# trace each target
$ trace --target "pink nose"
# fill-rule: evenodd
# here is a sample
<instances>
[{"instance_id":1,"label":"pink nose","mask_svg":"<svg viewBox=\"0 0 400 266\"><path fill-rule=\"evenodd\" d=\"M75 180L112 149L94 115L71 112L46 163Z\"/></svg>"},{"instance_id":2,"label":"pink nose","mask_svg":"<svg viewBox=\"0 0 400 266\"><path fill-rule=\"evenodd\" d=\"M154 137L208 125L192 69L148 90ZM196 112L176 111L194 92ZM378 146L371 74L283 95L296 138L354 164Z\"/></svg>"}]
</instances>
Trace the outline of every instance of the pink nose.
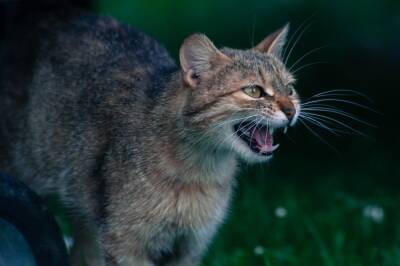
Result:
<instances>
[{"instance_id":1,"label":"pink nose","mask_svg":"<svg viewBox=\"0 0 400 266\"><path fill-rule=\"evenodd\" d=\"M286 97L282 96L278 96L277 98L276 96L276 102L279 107L284 114L285 114L289 121L290 121L294 118L296 111L293 103Z\"/></svg>"}]
</instances>

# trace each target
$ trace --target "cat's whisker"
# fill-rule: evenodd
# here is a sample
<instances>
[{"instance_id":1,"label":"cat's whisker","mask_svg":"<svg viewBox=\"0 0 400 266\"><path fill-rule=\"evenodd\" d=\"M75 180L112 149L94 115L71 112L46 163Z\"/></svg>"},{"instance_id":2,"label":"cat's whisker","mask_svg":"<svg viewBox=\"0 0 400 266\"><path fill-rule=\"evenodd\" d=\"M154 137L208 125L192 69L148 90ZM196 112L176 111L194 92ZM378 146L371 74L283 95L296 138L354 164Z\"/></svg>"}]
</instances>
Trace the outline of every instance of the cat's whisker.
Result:
<instances>
[{"instance_id":1,"label":"cat's whisker","mask_svg":"<svg viewBox=\"0 0 400 266\"><path fill-rule=\"evenodd\" d=\"M250 40L250 44L252 48L253 47L255 46L254 40L256 25L257 20L257 16L255 15L253 19L252 28L251 35L249 36Z\"/></svg>"},{"instance_id":2,"label":"cat's whisker","mask_svg":"<svg viewBox=\"0 0 400 266\"><path fill-rule=\"evenodd\" d=\"M241 120L241 123L239 124L239 128L242 124L243 123L251 118L259 116L259 114L254 114L246 117L242 117L224 121L215 125L208 130L207 130L206 134L205 132L201 138L202 139L203 139L209 135L209 134L214 133L217 128L232 122ZM258 111L257 109L253 108L241 108L241 109L235 112L234 114L245 110ZM197 143L201 142L200 141L200 140L196 142Z\"/></svg>"},{"instance_id":3,"label":"cat's whisker","mask_svg":"<svg viewBox=\"0 0 400 266\"><path fill-rule=\"evenodd\" d=\"M312 62L301 66L296 69L290 73L294 74L293 75L299 71L307 67L319 64L327 64L330 62L324 61L315 61L317 62Z\"/></svg>"},{"instance_id":4,"label":"cat's whisker","mask_svg":"<svg viewBox=\"0 0 400 266\"><path fill-rule=\"evenodd\" d=\"M352 105L363 108L364 109L380 114L380 112L375 110L370 107L366 106L367 105L362 104L349 100L337 98L324 98L320 99L312 100L301 104L301 107L310 107L311 104L321 103L328 102L337 102L344 103Z\"/></svg>"},{"instance_id":5,"label":"cat's whisker","mask_svg":"<svg viewBox=\"0 0 400 266\"><path fill-rule=\"evenodd\" d=\"M331 117L319 114L315 114L307 113L307 115L313 117L318 117L322 119L320 120L327 119L340 125L366 138L370 139L370 137L362 132L352 127L347 124L336 119Z\"/></svg>"},{"instance_id":6,"label":"cat's whisker","mask_svg":"<svg viewBox=\"0 0 400 266\"><path fill-rule=\"evenodd\" d=\"M238 129L239 130L237 130L232 133L226 138L225 138L221 141L217 143L214 146L213 144L213 148L216 148L222 145L226 140L230 138L234 135L240 130L243 128L242 124L249 119L253 117L257 117L259 115L257 114L250 116L245 119L243 119L243 121L239 124ZM254 123L254 121L253 121L249 123L251 124L250 125Z\"/></svg>"},{"instance_id":7,"label":"cat's whisker","mask_svg":"<svg viewBox=\"0 0 400 266\"><path fill-rule=\"evenodd\" d=\"M237 118L229 120L224 121L220 123L218 123L211 127L210 130L212 130L218 127L225 125L229 123L231 123L235 121L239 121L242 120L244 121L249 119L249 118L257 116L257 114L253 114L255 115L249 115L251 116Z\"/></svg>"},{"instance_id":8,"label":"cat's whisker","mask_svg":"<svg viewBox=\"0 0 400 266\"><path fill-rule=\"evenodd\" d=\"M315 125L325 129L326 130L333 134L338 136L337 131L336 129L333 129L326 125L322 122L314 118L302 115L300 117Z\"/></svg>"},{"instance_id":9,"label":"cat's whisker","mask_svg":"<svg viewBox=\"0 0 400 266\"><path fill-rule=\"evenodd\" d=\"M256 128L259 120L263 118L262 117L257 120L252 121L250 125L247 125L247 128L246 126L240 127L232 134L228 137L230 138L236 134L244 128L245 128L245 129L242 134L238 135L240 138L244 133L245 135L245 131L247 132L253 129L254 128ZM232 141L230 148L230 150L233 150L233 143Z\"/></svg>"},{"instance_id":10,"label":"cat's whisker","mask_svg":"<svg viewBox=\"0 0 400 266\"><path fill-rule=\"evenodd\" d=\"M318 122L323 124L328 127L332 130L338 133L340 133L348 135L358 135L357 133L343 129L343 127L338 128L338 124L332 121L324 119L319 118L321 117L316 116L310 117L310 116L306 114L302 114L301 117L308 121L307 119L311 119Z\"/></svg>"},{"instance_id":11,"label":"cat's whisker","mask_svg":"<svg viewBox=\"0 0 400 266\"><path fill-rule=\"evenodd\" d=\"M285 138L286 138L293 143L296 144L296 142L289 134L289 133L285 134L284 133Z\"/></svg>"},{"instance_id":12,"label":"cat's whisker","mask_svg":"<svg viewBox=\"0 0 400 266\"><path fill-rule=\"evenodd\" d=\"M363 124L372 127L377 128L377 126L367 122L363 120L356 117L349 113L336 108L316 107L307 107L302 109L302 111L313 113L311 112L316 111L331 113L337 114L348 118Z\"/></svg>"},{"instance_id":13,"label":"cat's whisker","mask_svg":"<svg viewBox=\"0 0 400 266\"><path fill-rule=\"evenodd\" d=\"M195 144L195 145L201 142L205 138L211 134L215 133L215 131L216 129L225 125L233 122L242 120L241 124L251 118L258 116L258 114L254 114L246 117L238 118L237 118L225 121L224 121L213 126L199 137L196 142L192 143ZM238 112L241 111L240 109ZM236 111L235 113L237 113Z\"/></svg>"},{"instance_id":14,"label":"cat's whisker","mask_svg":"<svg viewBox=\"0 0 400 266\"><path fill-rule=\"evenodd\" d=\"M313 23L311 22L309 22L302 30L298 35L295 41L289 51L284 62L285 65L287 65L288 60L289 60L292 53L294 49L304 34Z\"/></svg>"},{"instance_id":15,"label":"cat's whisker","mask_svg":"<svg viewBox=\"0 0 400 266\"><path fill-rule=\"evenodd\" d=\"M244 121L240 124L239 125L237 130L232 133L226 138L216 145L216 146L220 146L226 141L231 138L244 128L245 128L244 132L238 136L240 137L244 134L245 130L246 132L250 130L257 125L257 121L259 121L255 119L257 119L256 117L253 121L246 125L242 126L242 124ZM231 150L233 150L233 143L231 143L230 151ZM257 116L260 116L258 113Z\"/></svg>"},{"instance_id":16,"label":"cat's whisker","mask_svg":"<svg viewBox=\"0 0 400 266\"><path fill-rule=\"evenodd\" d=\"M236 134L240 131L243 131L243 133L238 136L242 136L245 132L247 132L251 129L256 127L258 123L258 121L262 118L255 118L251 123L247 125L241 126L242 123L240 124L238 128L234 133L235 134Z\"/></svg>"},{"instance_id":17,"label":"cat's whisker","mask_svg":"<svg viewBox=\"0 0 400 266\"><path fill-rule=\"evenodd\" d=\"M285 57L286 59L286 54L289 48L297 34L302 28L304 24L309 20L307 19L305 20L298 26L293 34L292 33L289 39L286 44L282 54L282 57L286 62Z\"/></svg>"},{"instance_id":18,"label":"cat's whisker","mask_svg":"<svg viewBox=\"0 0 400 266\"><path fill-rule=\"evenodd\" d=\"M288 41L284 50L282 54L282 58L285 59L286 57L286 53L292 43L292 42L297 35L297 33L303 29L306 24L310 22L314 16L314 14L307 18L297 27L295 31L291 36Z\"/></svg>"},{"instance_id":19,"label":"cat's whisker","mask_svg":"<svg viewBox=\"0 0 400 266\"><path fill-rule=\"evenodd\" d=\"M355 90L347 89L332 89L334 90L329 90L318 93L310 97L311 98L316 98L326 96L338 95L341 96L351 96L355 95L360 96L372 103L373 103L373 100L365 94L361 92Z\"/></svg>"},{"instance_id":20,"label":"cat's whisker","mask_svg":"<svg viewBox=\"0 0 400 266\"><path fill-rule=\"evenodd\" d=\"M325 144L337 153L339 153L338 150L327 141L323 138L316 132L303 121L300 117L299 122L315 136L323 143Z\"/></svg>"},{"instance_id":21,"label":"cat's whisker","mask_svg":"<svg viewBox=\"0 0 400 266\"><path fill-rule=\"evenodd\" d=\"M270 132L270 120L268 119L266 119L267 131ZM268 135L266 133L265 136L264 142L265 142L266 144L267 140Z\"/></svg>"},{"instance_id":22,"label":"cat's whisker","mask_svg":"<svg viewBox=\"0 0 400 266\"><path fill-rule=\"evenodd\" d=\"M258 124L255 122L259 120L255 120L257 119L257 117L248 125L243 125L242 127L242 124L244 121L239 124L238 129L233 133L236 134L243 129L245 129L244 133L246 131L247 131L253 127L254 127ZM244 134L243 132L240 136L243 134Z\"/></svg>"},{"instance_id":23,"label":"cat's whisker","mask_svg":"<svg viewBox=\"0 0 400 266\"><path fill-rule=\"evenodd\" d=\"M323 95L317 96L312 96L306 100L315 99L320 99L325 97L340 96L345 97L347 98L356 96L354 94L346 93L328 93Z\"/></svg>"},{"instance_id":24,"label":"cat's whisker","mask_svg":"<svg viewBox=\"0 0 400 266\"><path fill-rule=\"evenodd\" d=\"M250 139L250 144L253 140L253 138L255 130L258 129L258 126L263 119L263 117L261 117L257 122L257 123L251 134Z\"/></svg>"},{"instance_id":25,"label":"cat's whisker","mask_svg":"<svg viewBox=\"0 0 400 266\"><path fill-rule=\"evenodd\" d=\"M309 51L295 61L288 69L289 72L298 64L304 59L308 56L317 51L327 47L329 45L323 45L325 46L321 46L313 49Z\"/></svg>"},{"instance_id":26,"label":"cat's whisker","mask_svg":"<svg viewBox=\"0 0 400 266\"><path fill-rule=\"evenodd\" d=\"M306 106L301 107L301 111L307 111L307 109L312 108L326 108L330 109L339 110L343 111L343 110L335 106L329 104L319 103L315 103L317 104L313 104Z\"/></svg>"},{"instance_id":27,"label":"cat's whisker","mask_svg":"<svg viewBox=\"0 0 400 266\"><path fill-rule=\"evenodd\" d=\"M200 136L196 141L191 144L196 145L199 143L211 134L214 133L216 129L230 122L232 122L236 120L239 120L239 118L235 119L229 120L228 121L224 121L218 124L214 125L208 130L206 131L202 134Z\"/></svg>"},{"instance_id":28,"label":"cat's whisker","mask_svg":"<svg viewBox=\"0 0 400 266\"><path fill-rule=\"evenodd\" d=\"M256 115L255 114L245 117L240 117L228 120L223 121L212 126L209 130L209 131L213 129L214 128L224 125L231 122L243 119L248 119L248 118ZM254 111L254 109L252 108L242 108L238 110L237 110L230 115L232 117L234 117L237 113L242 112L245 110L249 110Z\"/></svg>"}]
</instances>

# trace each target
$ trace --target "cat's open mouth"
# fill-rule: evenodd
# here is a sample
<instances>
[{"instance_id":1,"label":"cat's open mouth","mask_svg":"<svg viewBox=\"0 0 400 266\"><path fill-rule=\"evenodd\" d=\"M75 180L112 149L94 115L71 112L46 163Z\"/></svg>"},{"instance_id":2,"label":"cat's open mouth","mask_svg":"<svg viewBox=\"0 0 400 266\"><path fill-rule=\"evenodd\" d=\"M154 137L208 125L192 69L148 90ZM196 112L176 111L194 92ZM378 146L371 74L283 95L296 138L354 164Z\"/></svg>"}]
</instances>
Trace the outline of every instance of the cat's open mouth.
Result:
<instances>
[{"instance_id":1,"label":"cat's open mouth","mask_svg":"<svg viewBox=\"0 0 400 266\"><path fill-rule=\"evenodd\" d=\"M259 125L255 126L254 122L241 122L234 125L234 129L237 136L246 143L253 152L261 156L271 156L275 150L279 147L279 143L274 145L274 136L277 129L267 127L266 125Z\"/></svg>"}]
</instances>

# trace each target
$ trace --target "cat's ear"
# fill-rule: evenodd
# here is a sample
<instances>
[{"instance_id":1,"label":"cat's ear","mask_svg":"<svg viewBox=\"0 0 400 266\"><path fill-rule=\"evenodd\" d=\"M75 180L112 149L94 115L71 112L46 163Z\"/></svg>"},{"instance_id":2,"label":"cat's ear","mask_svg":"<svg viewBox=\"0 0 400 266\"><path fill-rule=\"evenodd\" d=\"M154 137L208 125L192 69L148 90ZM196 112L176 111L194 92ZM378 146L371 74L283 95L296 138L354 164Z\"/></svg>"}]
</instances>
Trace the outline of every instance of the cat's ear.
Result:
<instances>
[{"instance_id":1,"label":"cat's ear","mask_svg":"<svg viewBox=\"0 0 400 266\"><path fill-rule=\"evenodd\" d=\"M206 78L207 74L211 70L216 66L223 64L228 63L231 59L216 48L212 42L203 34L195 33L184 40L179 53L179 58L184 80L189 87L196 87L202 78Z\"/></svg>"},{"instance_id":2,"label":"cat's ear","mask_svg":"<svg viewBox=\"0 0 400 266\"><path fill-rule=\"evenodd\" d=\"M275 56L280 58L282 55L283 48L286 42L287 37L289 30L289 23L288 23L282 27L269 35L264 39L256 46L253 49L260 52L273 54Z\"/></svg>"}]
</instances>

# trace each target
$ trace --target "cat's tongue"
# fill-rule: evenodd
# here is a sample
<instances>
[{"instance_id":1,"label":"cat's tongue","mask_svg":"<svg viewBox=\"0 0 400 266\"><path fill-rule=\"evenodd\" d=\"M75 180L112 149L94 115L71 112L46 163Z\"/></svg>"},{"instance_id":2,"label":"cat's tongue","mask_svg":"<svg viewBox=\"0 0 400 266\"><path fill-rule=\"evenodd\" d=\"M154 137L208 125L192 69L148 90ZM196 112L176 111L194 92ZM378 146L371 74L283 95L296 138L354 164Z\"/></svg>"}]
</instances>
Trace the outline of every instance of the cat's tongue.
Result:
<instances>
[{"instance_id":1,"label":"cat's tongue","mask_svg":"<svg viewBox=\"0 0 400 266\"><path fill-rule=\"evenodd\" d=\"M258 147L260 151L260 153L270 153L274 151L274 150L278 148L279 144L273 146L273 137L271 133L265 128L259 128L261 129L256 129L254 132L254 138Z\"/></svg>"}]
</instances>

